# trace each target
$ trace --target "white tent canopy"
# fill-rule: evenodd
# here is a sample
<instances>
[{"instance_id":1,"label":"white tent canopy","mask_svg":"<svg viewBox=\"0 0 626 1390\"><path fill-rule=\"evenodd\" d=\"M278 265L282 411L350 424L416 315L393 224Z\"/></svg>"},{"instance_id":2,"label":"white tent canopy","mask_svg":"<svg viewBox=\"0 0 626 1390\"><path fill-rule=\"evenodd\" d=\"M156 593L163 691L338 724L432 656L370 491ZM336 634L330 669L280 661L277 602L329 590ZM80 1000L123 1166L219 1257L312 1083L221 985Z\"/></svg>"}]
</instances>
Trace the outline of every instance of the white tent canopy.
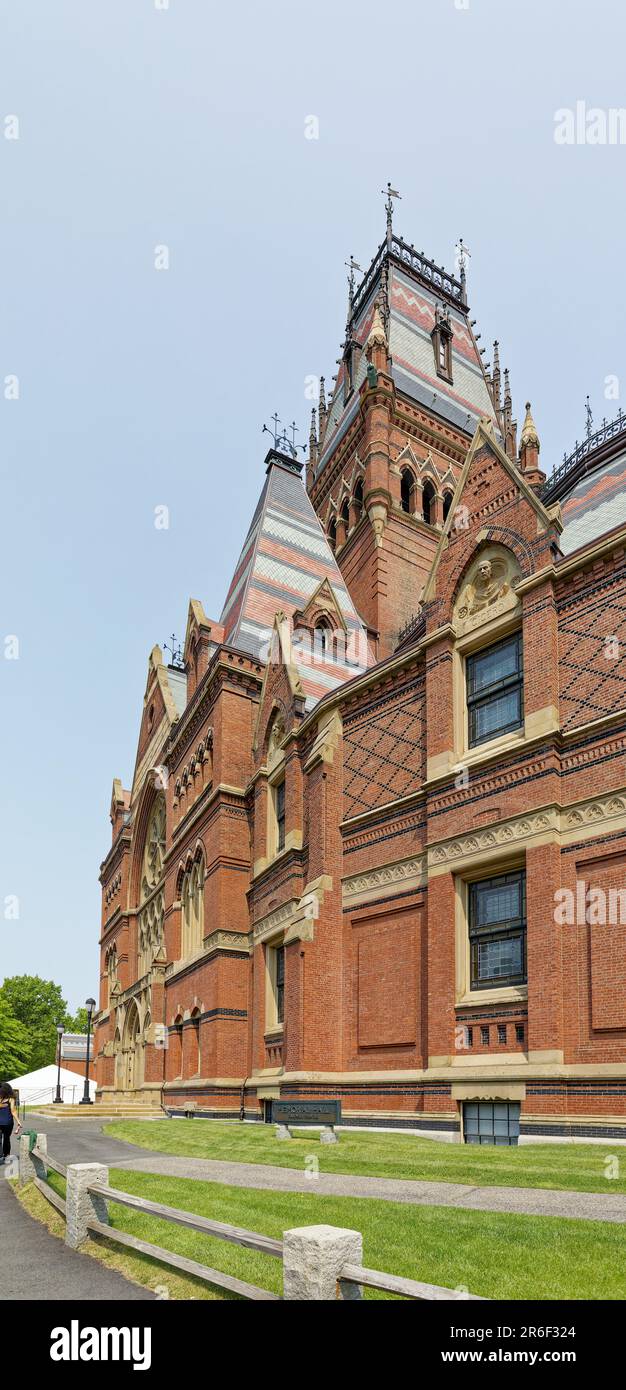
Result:
<instances>
[{"instance_id":1,"label":"white tent canopy","mask_svg":"<svg viewBox=\"0 0 626 1390\"><path fill-rule=\"evenodd\" d=\"M51 1064L25 1075L11 1080L10 1085L19 1092L20 1104L33 1105L50 1103L55 1100L58 1070L57 1065ZM62 1067L60 1073L61 1095L65 1103L79 1103L84 1093L84 1077ZM96 1082L89 1080L89 1096L94 1101L96 1092Z\"/></svg>"}]
</instances>

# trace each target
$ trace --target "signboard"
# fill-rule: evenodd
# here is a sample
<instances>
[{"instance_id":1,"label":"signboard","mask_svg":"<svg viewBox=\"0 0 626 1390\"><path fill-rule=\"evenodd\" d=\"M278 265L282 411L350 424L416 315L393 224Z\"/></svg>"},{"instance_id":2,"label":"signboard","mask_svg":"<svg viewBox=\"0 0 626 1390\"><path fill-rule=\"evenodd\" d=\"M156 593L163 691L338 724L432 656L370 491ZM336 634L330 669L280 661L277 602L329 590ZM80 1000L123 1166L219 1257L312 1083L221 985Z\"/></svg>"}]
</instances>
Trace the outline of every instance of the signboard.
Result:
<instances>
[{"instance_id":1,"label":"signboard","mask_svg":"<svg viewBox=\"0 0 626 1390\"><path fill-rule=\"evenodd\" d=\"M303 1125L335 1125L341 1122L341 1101L331 1099L326 1100L299 1101L273 1100L271 1110L271 1118L273 1122L294 1126Z\"/></svg>"},{"instance_id":2,"label":"signboard","mask_svg":"<svg viewBox=\"0 0 626 1390\"><path fill-rule=\"evenodd\" d=\"M61 1060L67 1060L82 1061L86 1060L87 1044L87 1034L75 1034L65 1033L61 1039Z\"/></svg>"}]
</instances>

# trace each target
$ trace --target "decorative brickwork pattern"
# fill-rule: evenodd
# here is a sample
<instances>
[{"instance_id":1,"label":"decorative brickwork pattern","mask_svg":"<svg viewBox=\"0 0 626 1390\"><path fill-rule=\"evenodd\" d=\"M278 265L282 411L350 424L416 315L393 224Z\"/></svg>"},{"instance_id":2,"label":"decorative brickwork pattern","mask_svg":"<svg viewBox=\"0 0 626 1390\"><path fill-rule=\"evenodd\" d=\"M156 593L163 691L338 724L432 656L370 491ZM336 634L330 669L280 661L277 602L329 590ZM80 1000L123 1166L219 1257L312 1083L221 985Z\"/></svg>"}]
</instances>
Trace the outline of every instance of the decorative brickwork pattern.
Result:
<instances>
[{"instance_id":1,"label":"decorative brickwork pattern","mask_svg":"<svg viewBox=\"0 0 626 1390\"><path fill-rule=\"evenodd\" d=\"M623 583L593 585L583 594L576 592L559 604L559 657L561 720L565 729L589 722L626 706L626 593Z\"/></svg>"},{"instance_id":2,"label":"decorative brickwork pattern","mask_svg":"<svg viewBox=\"0 0 626 1390\"><path fill-rule=\"evenodd\" d=\"M407 795L417 790L422 779L425 756L425 735L423 711L423 683L418 681L405 695L402 700L381 699L362 719L351 719L344 733L344 817L349 818Z\"/></svg>"}]
</instances>

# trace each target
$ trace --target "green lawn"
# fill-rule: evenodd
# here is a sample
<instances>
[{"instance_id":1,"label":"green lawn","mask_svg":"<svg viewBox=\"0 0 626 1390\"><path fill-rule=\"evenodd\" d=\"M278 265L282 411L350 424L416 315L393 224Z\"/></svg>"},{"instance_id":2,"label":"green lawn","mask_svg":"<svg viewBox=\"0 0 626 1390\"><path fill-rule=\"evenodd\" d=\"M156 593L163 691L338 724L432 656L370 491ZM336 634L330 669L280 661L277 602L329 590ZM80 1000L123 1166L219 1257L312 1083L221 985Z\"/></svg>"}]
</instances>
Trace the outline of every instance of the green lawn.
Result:
<instances>
[{"instance_id":1,"label":"green lawn","mask_svg":"<svg viewBox=\"0 0 626 1390\"><path fill-rule=\"evenodd\" d=\"M243 1189L218 1184L111 1169L111 1185L150 1199L240 1226L280 1239L284 1230L292 1226L324 1223L360 1229L364 1237L364 1263L373 1268L453 1288L461 1287L493 1299L541 1300L626 1299L626 1227L617 1224L477 1212L435 1207L414 1207L404 1204ZM277 1293L281 1293L281 1262L113 1204L109 1207L113 1226ZM215 1298L216 1293L196 1283L186 1297ZM49 1175L57 1190L63 1190L59 1178ZM369 1290L367 1297L383 1297Z\"/></svg>"},{"instance_id":2,"label":"green lawn","mask_svg":"<svg viewBox=\"0 0 626 1390\"><path fill-rule=\"evenodd\" d=\"M320 1145L317 1131L296 1131L293 1141L277 1141L272 1126L196 1120L116 1121L104 1127L107 1134L145 1148L174 1155L274 1165L303 1171L309 1154L317 1158L322 1172L454 1182L480 1186L488 1185L562 1189L605 1193L626 1192L626 1149L607 1144L525 1145L517 1148L477 1147L433 1141L408 1134L366 1132L361 1130L341 1131L339 1145ZM605 1161L612 1156L619 1159L619 1177L606 1177L616 1166Z\"/></svg>"}]
</instances>

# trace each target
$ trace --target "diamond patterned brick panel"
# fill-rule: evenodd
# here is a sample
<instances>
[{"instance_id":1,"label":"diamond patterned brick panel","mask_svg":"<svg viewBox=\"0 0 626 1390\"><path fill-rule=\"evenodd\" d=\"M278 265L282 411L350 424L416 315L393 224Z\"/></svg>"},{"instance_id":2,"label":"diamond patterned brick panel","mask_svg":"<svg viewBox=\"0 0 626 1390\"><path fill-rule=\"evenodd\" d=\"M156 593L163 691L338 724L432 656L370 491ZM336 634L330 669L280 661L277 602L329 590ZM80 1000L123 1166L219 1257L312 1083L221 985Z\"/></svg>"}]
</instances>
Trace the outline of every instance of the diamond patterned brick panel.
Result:
<instances>
[{"instance_id":1,"label":"diamond patterned brick panel","mask_svg":"<svg viewBox=\"0 0 626 1390\"><path fill-rule=\"evenodd\" d=\"M611 713L626 706L626 591L623 585L607 590L603 585L602 592L585 603L584 598L571 599L561 610L559 621L559 667L561 720L563 728L571 728ZM616 656L607 642L607 638L616 638L618 645Z\"/></svg>"},{"instance_id":2,"label":"diamond patterned brick panel","mask_svg":"<svg viewBox=\"0 0 626 1390\"><path fill-rule=\"evenodd\" d=\"M344 727L344 817L351 817L418 790L424 774L425 736L423 709L423 685L415 686L400 700L383 699L357 719L346 721Z\"/></svg>"}]
</instances>

